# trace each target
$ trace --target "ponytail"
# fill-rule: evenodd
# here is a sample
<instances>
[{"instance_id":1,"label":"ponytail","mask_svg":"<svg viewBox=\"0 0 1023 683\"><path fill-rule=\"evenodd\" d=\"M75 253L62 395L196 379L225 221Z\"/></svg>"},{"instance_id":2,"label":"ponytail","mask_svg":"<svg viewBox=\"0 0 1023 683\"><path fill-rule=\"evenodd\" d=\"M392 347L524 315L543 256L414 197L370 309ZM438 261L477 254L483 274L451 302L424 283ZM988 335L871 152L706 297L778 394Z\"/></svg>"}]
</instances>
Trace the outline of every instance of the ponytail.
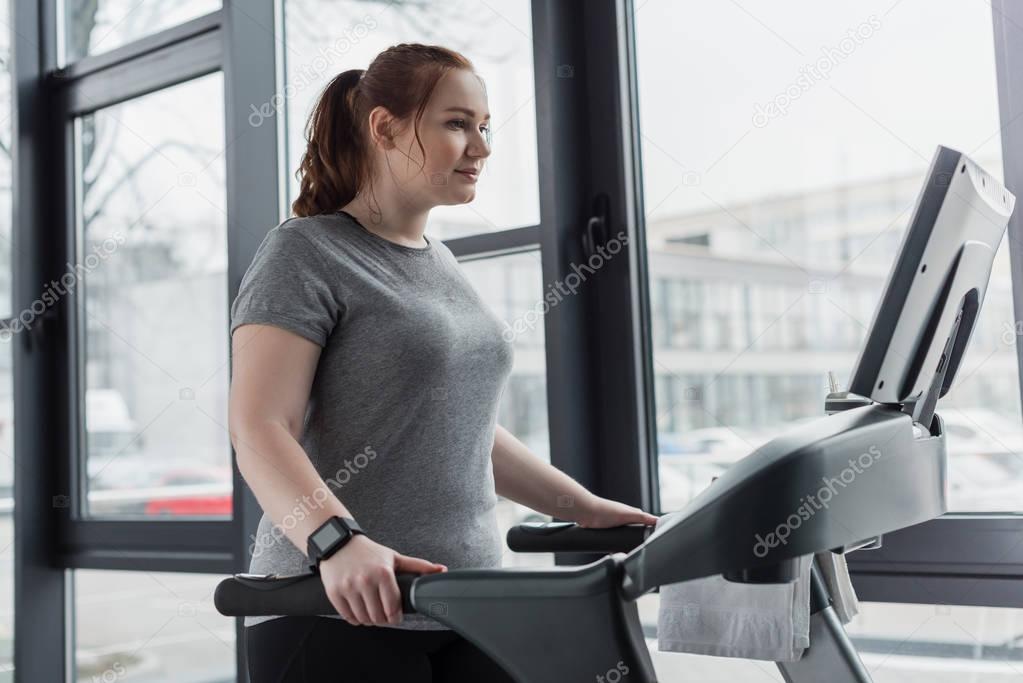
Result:
<instances>
[{"instance_id":1,"label":"ponytail","mask_svg":"<svg viewBox=\"0 0 1023 683\"><path fill-rule=\"evenodd\" d=\"M364 154L362 135L356 114L359 81L364 69L352 69L341 73L331 80L325 88L317 105L310 115L306 129L307 147L296 174L300 182L299 197L291 204L295 216L306 216L332 212L349 203L355 196L364 179Z\"/></svg>"}]
</instances>

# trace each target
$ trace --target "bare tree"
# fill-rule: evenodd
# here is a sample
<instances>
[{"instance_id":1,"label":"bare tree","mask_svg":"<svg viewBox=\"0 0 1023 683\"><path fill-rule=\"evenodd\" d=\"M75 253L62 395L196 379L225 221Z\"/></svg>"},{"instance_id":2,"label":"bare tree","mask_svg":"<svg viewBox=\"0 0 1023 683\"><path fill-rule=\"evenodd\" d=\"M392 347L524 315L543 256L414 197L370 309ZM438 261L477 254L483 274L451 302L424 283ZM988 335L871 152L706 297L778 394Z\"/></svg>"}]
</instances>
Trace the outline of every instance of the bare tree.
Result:
<instances>
[{"instance_id":1,"label":"bare tree","mask_svg":"<svg viewBox=\"0 0 1023 683\"><path fill-rule=\"evenodd\" d=\"M127 160L119 152L119 141L123 131L116 120L96 114L88 114L80 118L79 152L82 171L80 191L83 199L83 224L87 227L103 216L113 195L127 191L135 197L140 219L134 226L123 226L134 231L146 231L154 227L145 214L147 207L147 194L142 186L142 169L171 149L181 150L199 160L216 154L216 150L205 148L190 141L161 140L138 158ZM146 2L125 4L123 14L114 13L113 2L104 2L103 9L110 18L102 22L98 0L69 0L66 4L66 53L74 58L102 50L111 35L117 33L131 37L143 36L149 28L161 24L161 19L176 6L175 0L150 0ZM117 173L112 179L109 173Z\"/></svg>"}]
</instances>

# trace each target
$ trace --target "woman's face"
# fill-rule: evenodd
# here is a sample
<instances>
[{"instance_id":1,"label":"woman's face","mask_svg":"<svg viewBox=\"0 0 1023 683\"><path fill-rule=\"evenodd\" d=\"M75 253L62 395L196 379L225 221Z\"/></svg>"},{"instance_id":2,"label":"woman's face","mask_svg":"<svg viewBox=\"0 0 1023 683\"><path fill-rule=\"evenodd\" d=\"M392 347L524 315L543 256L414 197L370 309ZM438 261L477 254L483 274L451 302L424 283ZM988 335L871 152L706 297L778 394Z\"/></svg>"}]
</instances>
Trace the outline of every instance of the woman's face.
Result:
<instances>
[{"instance_id":1,"label":"woman's face","mask_svg":"<svg viewBox=\"0 0 1023 683\"><path fill-rule=\"evenodd\" d=\"M468 203L475 197L477 179L490 152L489 139L490 117L485 89L479 77L467 70L459 69L448 73L439 80L423 113L419 126L419 137L425 152L425 161L410 120L395 138L395 147L386 150L386 163L394 180L408 197L422 207Z\"/></svg>"}]
</instances>

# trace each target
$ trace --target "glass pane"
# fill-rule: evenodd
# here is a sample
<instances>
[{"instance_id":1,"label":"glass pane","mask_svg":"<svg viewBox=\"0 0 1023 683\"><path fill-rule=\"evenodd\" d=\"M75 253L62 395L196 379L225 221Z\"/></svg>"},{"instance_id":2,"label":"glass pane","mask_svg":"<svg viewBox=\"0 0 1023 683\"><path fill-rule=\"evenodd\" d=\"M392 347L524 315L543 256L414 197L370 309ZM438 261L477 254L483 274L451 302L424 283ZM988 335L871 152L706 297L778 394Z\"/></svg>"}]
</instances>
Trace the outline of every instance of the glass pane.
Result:
<instances>
[{"instance_id":1,"label":"glass pane","mask_svg":"<svg viewBox=\"0 0 1023 683\"><path fill-rule=\"evenodd\" d=\"M87 56L106 52L137 39L150 35L220 9L223 4L220 0L57 0L63 9L63 45L64 53L61 63L66 64Z\"/></svg>"},{"instance_id":2,"label":"glass pane","mask_svg":"<svg viewBox=\"0 0 1023 683\"><path fill-rule=\"evenodd\" d=\"M14 545L13 494L15 471L14 448L12 346L15 342L9 329L0 327L0 683L11 683L14 679L13 649L14 645ZM12 195L13 185L11 153L12 119L11 34L9 30L0 33L0 317L10 317L12 306L11 288L12 274ZM10 0L0 0L0 24L10 25Z\"/></svg>"},{"instance_id":3,"label":"glass pane","mask_svg":"<svg viewBox=\"0 0 1023 683\"><path fill-rule=\"evenodd\" d=\"M227 428L228 368L225 183L222 74L217 73L82 117L76 124L81 270L85 285L78 344L84 355L84 414L89 513L93 515L178 516L226 517L231 513L230 443Z\"/></svg>"},{"instance_id":4,"label":"glass pane","mask_svg":"<svg viewBox=\"0 0 1023 683\"><path fill-rule=\"evenodd\" d=\"M15 557L14 534L14 480L15 474L13 404L13 372L11 344L0 344L0 683L12 683L14 667L13 657L14 639L14 561ZM10 270L8 262L3 265L3 270ZM3 71L3 79L9 74Z\"/></svg>"},{"instance_id":5,"label":"glass pane","mask_svg":"<svg viewBox=\"0 0 1023 683\"><path fill-rule=\"evenodd\" d=\"M83 683L114 681L128 683L228 683L236 680L235 619L219 615L213 604L214 589L223 576L215 575L97 570L76 570L74 576L76 682Z\"/></svg>"},{"instance_id":6,"label":"glass pane","mask_svg":"<svg viewBox=\"0 0 1023 683\"><path fill-rule=\"evenodd\" d=\"M371 0L285 0L286 82L278 101L254 108L249 123L256 126L286 105L287 113L288 213L299 188L294 173L305 150L304 129L309 114L323 86L338 73L353 68L367 68L376 55L392 45L408 42L444 45L465 55L485 80L491 117L492 152L478 181L476 198L469 205L437 206L431 212L426 234L443 239L540 223L531 16L529 1L521 0L494 5L467 0L382 3Z\"/></svg>"},{"instance_id":7,"label":"glass pane","mask_svg":"<svg viewBox=\"0 0 1023 683\"><path fill-rule=\"evenodd\" d=\"M984 3L875 1L837 7L807 1L740 8L735 5L649 0L637 11L637 50L651 290L662 510L676 510L731 464L788 427L823 414L828 370L847 382L935 148L941 143L966 153L996 177L1003 176L990 5ZM979 511L1020 510L1023 497L1023 437L1015 347L1020 332L1013 323L1007 240L1003 240L972 346L950 394L938 406L949 427L952 509ZM678 110L677 92L699 93L699 106ZM691 26L684 41L670 26Z\"/></svg>"},{"instance_id":8,"label":"glass pane","mask_svg":"<svg viewBox=\"0 0 1023 683\"><path fill-rule=\"evenodd\" d=\"M846 628L875 683L1014 683L1023 679L1023 651L1017 645L1023 626L1023 609L884 603L860 603L860 613ZM739 681L783 681L774 663L765 661L722 658L658 651L656 637L659 594L651 593L638 600L641 622L659 679L666 681L685 680L722 682Z\"/></svg>"},{"instance_id":9,"label":"glass pane","mask_svg":"<svg viewBox=\"0 0 1023 683\"><path fill-rule=\"evenodd\" d=\"M505 339L514 344L514 365L500 405L497 422L527 446L539 457L550 463L546 384L546 362L542 308L543 298L540 252L534 252L463 262L462 268L474 287L499 319L505 322ZM498 514L503 539L510 527L521 523L548 521L552 518L503 497L499 497ZM552 554L516 553L505 548L503 566L554 565Z\"/></svg>"}]
</instances>

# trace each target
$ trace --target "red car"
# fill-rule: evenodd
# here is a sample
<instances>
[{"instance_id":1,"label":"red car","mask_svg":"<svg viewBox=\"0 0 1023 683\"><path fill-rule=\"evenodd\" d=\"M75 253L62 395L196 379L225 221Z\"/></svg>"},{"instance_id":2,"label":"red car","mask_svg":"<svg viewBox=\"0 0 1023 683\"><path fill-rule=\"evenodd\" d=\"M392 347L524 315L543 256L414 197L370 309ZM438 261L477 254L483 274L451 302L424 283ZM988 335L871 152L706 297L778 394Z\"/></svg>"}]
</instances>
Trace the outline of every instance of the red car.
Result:
<instances>
[{"instance_id":1,"label":"red car","mask_svg":"<svg viewBox=\"0 0 1023 683\"><path fill-rule=\"evenodd\" d=\"M169 471L161 477L157 487L167 489L166 494L151 498L147 501L144 509L145 515L214 516L230 516L232 512L232 489L230 468L183 468Z\"/></svg>"}]
</instances>

